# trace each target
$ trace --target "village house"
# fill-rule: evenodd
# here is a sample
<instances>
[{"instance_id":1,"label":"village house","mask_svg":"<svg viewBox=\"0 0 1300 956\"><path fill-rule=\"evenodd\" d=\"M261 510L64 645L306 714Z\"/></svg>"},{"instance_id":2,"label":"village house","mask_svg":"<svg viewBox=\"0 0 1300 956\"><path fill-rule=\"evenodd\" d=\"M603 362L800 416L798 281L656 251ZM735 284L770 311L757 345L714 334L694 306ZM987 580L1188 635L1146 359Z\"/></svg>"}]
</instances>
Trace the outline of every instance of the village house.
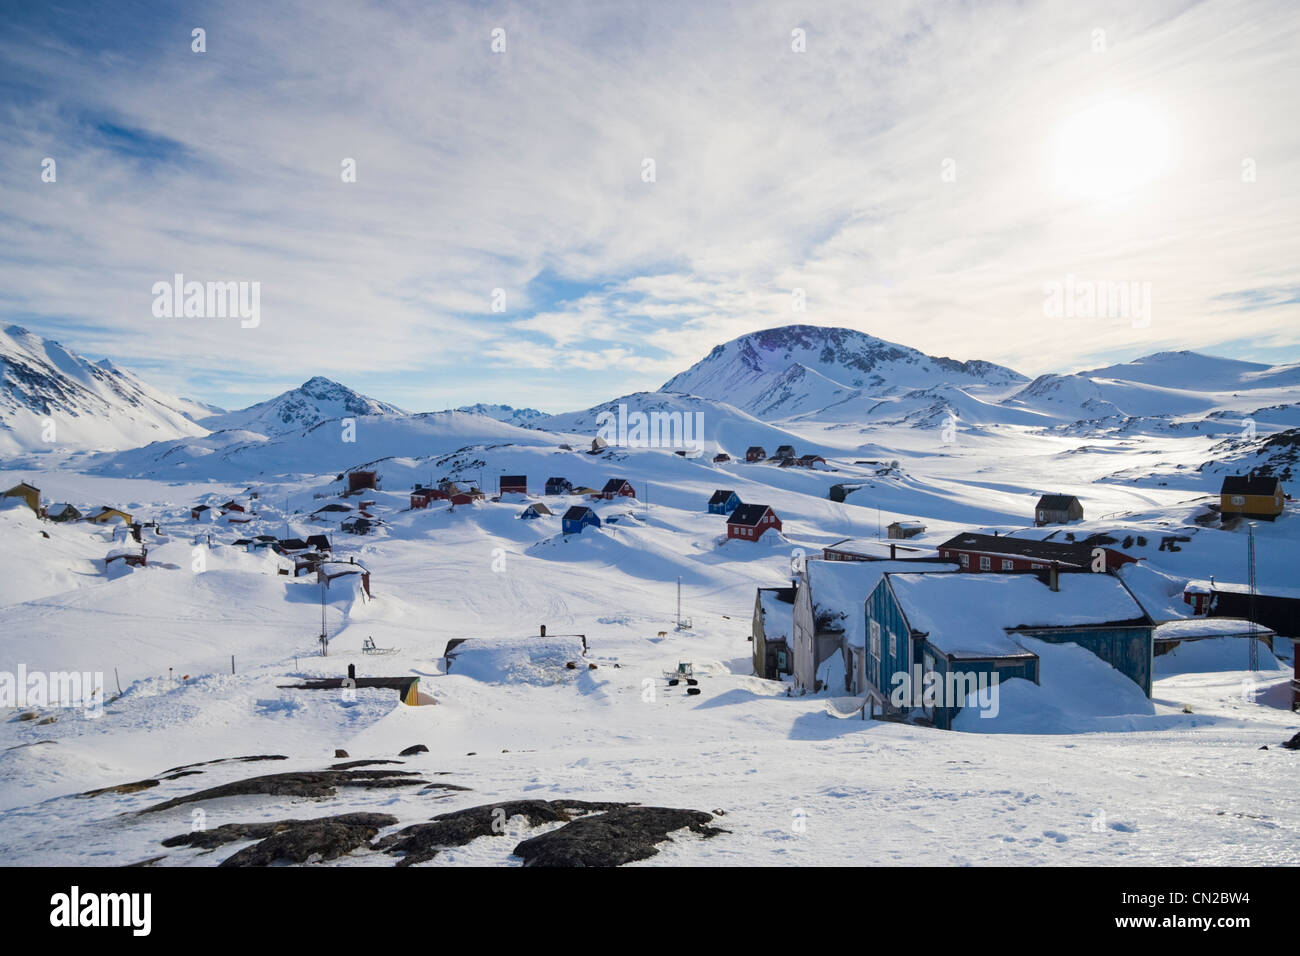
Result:
<instances>
[{"instance_id":1,"label":"village house","mask_svg":"<svg viewBox=\"0 0 1300 956\"><path fill-rule=\"evenodd\" d=\"M796 464L801 467L812 468L819 464L826 465L827 463L825 458L821 456L813 454L806 454L796 459Z\"/></svg>"},{"instance_id":2,"label":"village house","mask_svg":"<svg viewBox=\"0 0 1300 956\"><path fill-rule=\"evenodd\" d=\"M596 528L601 527L601 520L592 509L586 506L574 505L569 508L562 517L562 534L580 534L585 527L590 526Z\"/></svg>"},{"instance_id":3,"label":"village house","mask_svg":"<svg viewBox=\"0 0 1300 956\"><path fill-rule=\"evenodd\" d=\"M1286 494L1278 478L1252 475L1230 475L1223 478L1220 494L1220 512L1224 517L1235 516L1273 521L1283 512Z\"/></svg>"},{"instance_id":4,"label":"village house","mask_svg":"<svg viewBox=\"0 0 1300 956\"><path fill-rule=\"evenodd\" d=\"M323 515L331 515L349 512L353 510L352 506L344 503L332 503L321 507L312 512L310 518L316 518Z\"/></svg>"},{"instance_id":5,"label":"village house","mask_svg":"<svg viewBox=\"0 0 1300 956\"><path fill-rule=\"evenodd\" d=\"M599 454L607 449L608 444L602 437L598 436L592 440L589 453L587 454Z\"/></svg>"},{"instance_id":6,"label":"village house","mask_svg":"<svg viewBox=\"0 0 1300 956\"><path fill-rule=\"evenodd\" d=\"M1194 613L1212 618L1225 617L1252 620L1284 636L1294 638L1300 637L1300 588L1258 584L1253 599L1248 584L1211 580L1190 580L1184 588L1184 603L1190 605Z\"/></svg>"},{"instance_id":7,"label":"village house","mask_svg":"<svg viewBox=\"0 0 1300 956\"><path fill-rule=\"evenodd\" d=\"M733 490L726 490L720 489L715 491L709 500L707 506L708 513L726 515L731 513L742 503L737 493Z\"/></svg>"},{"instance_id":8,"label":"village house","mask_svg":"<svg viewBox=\"0 0 1300 956\"><path fill-rule=\"evenodd\" d=\"M550 516L554 513L542 502L533 502L526 506L520 514L519 517L523 519L532 519L544 516Z\"/></svg>"},{"instance_id":9,"label":"village house","mask_svg":"<svg viewBox=\"0 0 1300 956\"><path fill-rule=\"evenodd\" d=\"M759 504L740 504L732 512L727 522L727 539L738 539L756 541L768 530L773 529L779 533L782 529L782 523L770 506Z\"/></svg>"},{"instance_id":10,"label":"village house","mask_svg":"<svg viewBox=\"0 0 1300 956\"><path fill-rule=\"evenodd\" d=\"M209 505L199 505L191 509L190 514L192 520L198 521L206 517L211 517L213 510Z\"/></svg>"},{"instance_id":11,"label":"village house","mask_svg":"<svg viewBox=\"0 0 1300 956\"><path fill-rule=\"evenodd\" d=\"M795 687L810 694L828 687L835 692L843 692L849 685L846 667L850 649L865 645L865 607L867 599L887 572L901 570L951 572L955 570L951 565L900 562L844 563L813 559L805 562L795 579L796 592L791 630L792 671Z\"/></svg>"},{"instance_id":12,"label":"village house","mask_svg":"<svg viewBox=\"0 0 1300 956\"><path fill-rule=\"evenodd\" d=\"M792 673L793 659L791 648L792 622L796 587L757 587L750 640L753 644L752 654L754 673L760 677L773 680Z\"/></svg>"},{"instance_id":13,"label":"village house","mask_svg":"<svg viewBox=\"0 0 1300 956\"><path fill-rule=\"evenodd\" d=\"M1260 641L1272 651L1276 634L1272 629L1242 618L1224 617L1198 618L1172 620L1157 624L1153 636L1155 657L1169 653L1184 643L1194 644L1200 641L1227 638L1244 641L1254 638Z\"/></svg>"},{"instance_id":14,"label":"village house","mask_svg":"<svg viewBox=\"0 0 1300 956\"><path fill-rule=\"evenodd\" d=\"M936 561L941 558L937 549L916 545L908 545L872 538L846 538L824 547L822 551L822 559L830 561L846 561L871 562L891 560L914 560Z\"/></svg>"},{"instance_id":15,"label":"village house","mask_svg":"<svg viewBox=\"0 0 1300 956\"><path fill-rule=\"evenodd\" d=\"M119 522L123 525L129 526L133 520L131 514L108 506L101 506L99 511L89 516L88 521L98 524L105 524Z\"/></svg>"},{"instance_id":16,"label":"village house","mask_svg":"<svg viewBox=\"0 0 1300 956\"><path fill-rule=\"evenodd\" d=\"M308 546L320 552L331 552L331 545L327 536L323 534L315 534L308 536L305 540Z\"/></svg>"},{"instance_id":17,"label":"village house","mask_svg":"<svg viewBox=\"0 0 1300 956\"><path fill-rule=\"evenodd\" d=\"M1035 507L1035 525L1040 526L1051 524L1063 524L1082 519L1083 513L1082 506L1077 497L1063 494L1045 494L1040 497Z\"/></svg>"},{"instance_id":18,"label":"village house","mask_svg":"<svg viewBox=\"0 0 1300 956\"><path fill-rule=\"evenodd\" d=\"M129 567L147 567L147 548L128 548L113 549L105 556L105 569L109 569L116 560Z\"/></svg>"},{"instance_id":19,"label":"village house","mask_svg":"<svg viewBox=\"0 0 1300 956\"><path fill-rule=\"evenodd\" d=\"M570 493L573 487L570 481L562 477L551 477L547 479L545 486L545 494L549 496L554 495L564 495Z\"/></svg>"},{"instance_id":20,"label":"village house","mask_svg":"<svg viewBox=\"0 0 1300 956\"><path fill-rule=\"evenodd\" d=\"M745 459L748 462L759 462L765 460L767 456L766 450L761 446L754 445L747 448Z\"/></svg>"},{"instance_id":21,"label":"village house","mask_svg":"<svg viewBox=\"0 0 1300 956\"><path fill-rule=\"evenodd\" d=\"M1075 644L1097 656L1136 683L1147 696L1151 695L1154 623L1117 576L1101 574L1058 574L1054 571L1039 575L989 575L886 573L867 600L865 647L854 650L848 669L850 692L869 697L873 708L918 716L947 730L978 681L1021 679L1040 681L1040 656L1023 645L1030 638L1052 644ZM905 676L915 695L930 681L939 689L960 688L928 702L908 696L900 709L891 698Z\"/></svg>"},{"instance_id":22,"label":"village house","mask_svg":"<svg viewBox=\"0 0 1300 956\"><path fill-rule=\"evenodd\" d=\"M731 461L731 455L724 453L717 453L713 458L713 463L725 463Z\"/></svg>"},{"instance_id":23,"label":"village house","mask_svg":"<svg viewBox=\"0 0 1300 956\"><path fill-rule=\"evenodd\" d=\"M502 475L499 480L499 494L527 494L527 477L524 475Z\"/></svg>"},{"instance_id":24,"label":"village house","mask_svg":"<svg viewBox=\"0 0 1300 956\"><path fill-rule=\"evenodd\" d=\"M918 520L908 520L904 521L896 521L887 526L887 534L889 539L908 539L923 533L926 529L926 525Z\"/></svg>"},{"instance_id":25,"label":"village house","mask_svg":"<svg viewBox=\"0 0 1300 956\"><path fill-rule=\"evenodd\" d=\"M30 508L34 515L40 516L41 512L40 499L40 492L38 488L24 481L14 486L0 494L0 498L19 498Z\"/></svg>"},{"instance_id":26,"label":"village house","mask_svg":"<svg viewBox=\"0 0 1300 956\"><path fill-rule=\"evenodd\" d=\"M246 511L245 507L232 499L219 506L220 510L224 513L232 512L245 513Z\"/></svg>"},{"instance_id":27,"label":"village house","mask_svg":"<svg viewBox=\"0 0 1300 956\"><path fill-rule=\"evenodd\" d=\"M1019 572L1047 570L1054 565L1064 571L1111 571L1136 560L1120 551L1105 547L1094 547L1086 544L1037 540L1006 535L987 535L976 533L962 533L938 545L940 560L957 561L963 571L980 572Z\"/></svg>"},{"instance_id":28,"label":"village house","mask_svg":"<svg viewBox=\"0 0 1300 956\"><path fill-rule=\"evenodd\" d=\"M574 495L594 497L597 498L601 497L601 493L595 489L588 486L577 486L572 488L570 493Z\"/></svg>"},{"instance_id":29,"label":"village house","mask_svg":"<svg viewBox=\"0 0 1300 956\"><path fill-rule=\"evenodd\" d=\"M377 472L373 470L355 470L347 473L346 478L347 490L349 494L368 489L379 489L379 478Z\"/></svg>"},{"instance_id":30,"label":"village house","mask_svg":"<svg viewBox=\"0 0 1300 956\"><path fill-rule=\"evenodd\" d=\"M794 459L798 457L793 445L788 444L784 444L777 447L773 457L777 459Z\"/></svg>"},{"instance_id":31,"label":"village house","mask_svg":"<svg viewBox=\"0 0 1300 956\"><path fill-rule=\"evenodd\" d=\"M353 516L343 521L340 526L341 530L347 533L359 535L364 535L369 534L373 524L372 519L360 516Z\"/></svg>"},{"instance_id":32,"label":"village house","mask_svg":"<svg viewBox=\"0 0 1300 956\"><path fill-rule=\"evenodd\" d=\"M604 499L611 500L617 497L635 497L635 492L632 485L624 479L620 478L611 478L606 483L600 493Z\"/></svg>"},{"instance_id":33,"label":"village house","mask_svg":"<svg viewBox=\"0 0 1300 956\"><path fill-rule=\"evenodd\" d=\"M68 503L56 503L48 506L46 514L49 520L60 523L79 520L82 516L80 511L72 505Z\"/></svg>"},{"instance_id":34,"label":"village house","mask_svg":"<svg viewBox=\"0 0 1300 956\"><path fill-rule=\"evenodd\" d=\"M352 557L348 562L327 559L316 562L317 581L327 587L333 586L334 582L340 580L349 581L355 579L359 584L362 591L367 599L371 598L371 571Z\"/></svg>"}]
</instances>

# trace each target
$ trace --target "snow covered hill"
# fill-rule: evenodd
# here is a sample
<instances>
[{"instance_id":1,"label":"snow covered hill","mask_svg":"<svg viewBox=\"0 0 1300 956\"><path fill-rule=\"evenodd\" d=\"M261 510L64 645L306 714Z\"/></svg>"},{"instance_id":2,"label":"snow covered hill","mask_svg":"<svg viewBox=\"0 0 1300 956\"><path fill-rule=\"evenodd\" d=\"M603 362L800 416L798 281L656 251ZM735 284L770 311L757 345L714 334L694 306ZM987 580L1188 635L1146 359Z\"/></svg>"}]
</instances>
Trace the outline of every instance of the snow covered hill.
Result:
<instances>
[{"instance_id":1,"label":"snow covered hill","mask_svg":"<svg viewBox=\"0 0 1300 956\"><path fill-rule=\"evenodd\" d=\"M406 414L401 408L367 397L329 379L316 376L299 386L268 400L243 409L210 416L201 420L202 424L212 431L231 430L249 431L271 436L291 433L335 418Z\"/></svg>"},{"instance_id":2,"label":"snow covered hill","mask_svg":"<svg viewBox=\"0 0 1300 956\"><path fill-rule=\"evenodd\" d=\"M0 332L0 456L68 449L118 449L135 447L149 442L205 434L206 430L194 420L211 414L205 406L164 393L106 359L94 364L74 351L13 324Z\"/></svg>"},{"instance_id":3,"label":"snow covered hill","mask_svg":"<svg viewBox=\"0 0 1300 956\"><path fill-rule=\"evenodd\" d=\"M1004 387L1024 383L1027 378L1010 369L984 361L964 362L933 356L850 329L794 325L748 334L714 348L709 355L662 386L661 391L686 393L727 402L768 421L832 405L861 390L880 397L897 389L924 388L944 384Z\"/></svg>"}]
</instances>

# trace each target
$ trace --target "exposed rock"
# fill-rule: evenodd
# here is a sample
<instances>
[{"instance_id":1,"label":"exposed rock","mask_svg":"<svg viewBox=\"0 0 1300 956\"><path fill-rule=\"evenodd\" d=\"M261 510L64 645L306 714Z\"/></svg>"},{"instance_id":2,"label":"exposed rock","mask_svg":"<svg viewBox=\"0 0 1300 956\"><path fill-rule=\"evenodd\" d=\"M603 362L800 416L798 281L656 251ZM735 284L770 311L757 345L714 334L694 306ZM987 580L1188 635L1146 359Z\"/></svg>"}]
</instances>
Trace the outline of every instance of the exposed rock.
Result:
<instances>
[{"instance_id":1,"label":"exposed rock","mask_svg":"<svg viewBox=\"0 0 1300 956\"><path fill-rule=\"evenodd\" d=\"M43 726L52 724L58 721L57 716L52 715L37 721L37 726Z\"/></svg>"},{"instance_id":2,"label":"exposed rock","mask_svg":"<svg viewBox=\"0 0 1300 956\"><path fill-rule=\"evenodd\" d=\"M334 759L344 759L349 757L349 753L343 749L336 749L334 753Z\"/></svg>"},{"instance_id":3,"label":"exposed rock","mask_svg":"<svg viewBox=\"0 0 1300 956\"><path fill-rule=\"evenodd\" d=\"M531 827L545 823L566 822L585 813L626 806L622 804L563 800L518 800L482 805L435 816L431 822L409 826L379 841L375 847L391 854L404 854L397 866L408 866L433 859L440 850L464 845L479 837L505 835L505 822L515 816L523 816Z\"/></svg>"},{"instance_id":4,"label":"exposed rock","mask_svg":"<svg viewBox=\"0 0 1300 956\"><path fill-rule=\"evenodd\" d=\"M409 756L421 753L425 753L429 752L427 746L422 744L418 744L409 747L403 750L399 753L399 756Z\"/></svg>"},{"instance_id":5,"label":"exposed rock","mask_svg":"<svg viewBox=\"0 0 1300 956\"><path fill-rule=\"evenodd\" d=\"M26 711L28 712L23 712L17 715L13 718L16 721L29 721L36 720L40 715L34 711Z\"/></svg>"},{"instance_id":6,"label":"exposed rock","mask_svg":"<svg viewBox=\"0 0 1300 956\"><path fill-rule=\"evenodd\" d=\"M157 787L161 782L156 779L147 779L138 781L101 788L85 792L79 795L85 797L92 797L104 794L130 794Z\"/></svg>"},{"instance_id":7,"label":"exposed rock","mask_svg":"<svg viewBox=\"0 0 1300 956\"><path fill-rule=\"evenodd\" d=\"M707 812L682 809L630 806L623 806L595 815L582 817L560 828L520 842L513 854L523 859L526 866L569 867L616 866L650 857L658 853L657 844L669 839L670 832L686 828L707 838L727 831L706 825L714 818Z\"/></svg>"},{"instance_id":8,"label":"exposed rock","mask_svg":"<svg viewBox=\"0 0 1300 956\"><path fill-rule=\"evenodd\" d=\"M265 775L232 782L171 799L140 811L144 813L158 812L188 803L225 797L255 794L315 798L335 796L335 786L356 786L370 788L381 788L422 785L427 783L414 772L395 770L326 770Z\"/></svg>"},{"instance_id":9,"label":"exposed rock","mask_svg":"<svg viewBox=\"0 0 1300 956\"><path fill-rule=\"evenodd\" d=\"M253 755L227 758L222 758L174 767L164 771L163 774L169 774L176 771L189 769L202 766L208 766L220 763L233 762L254 762L276 760L285 760L289 757L282 755Z\"/></svg>"},{"instance_id":10,"label":"exposed rock","mask_svg":"<svg viewBox=\"0 0 1300 956\"><path fill-rule=\"evenodd\" d=\"M403 764L404 762L399 760L379 759L366 760L360 759L331 765L330 770L346 770L369 765L390 764Z\"/></svg>"},{"instance_id":11,"label":"exposed rock","mask_svg":"<svg viewBox=\"0 0 1300 956\"><path fill-rule=\"evenodd\" d=\"M1282 744L1284 748L1292 750L1300 750L1300 731L1291 738Z\"/></svg>"},{"instance_id":12,"label":"exposed rock","mask_svg":"<svg viewBox=\"0 0 1300 956\"><path fill-rule=\"evenodd\" d=\"M221 867L264 867L279 862L305 863L329 860L342 856L361 846L368 846L381 827L390 823L341 823L336 817L315 821L307 821L279 831L251 846L244 848L222 862Z\"/></svg>"},{"instance_id":13,"label":"exposed rock","mask_svg":"<svg viewBox=\"0 0 1300 956\"><path fill-rule=\"evenodd\" d=\"M170 847L187 846L210 850L230 843L248 840L262 840L286 830L315 824L332 823L349 827L373 827L377 829L398 823L397 818L386 814L357 812L324 817L312 820L290 819L280 821L226 824L212 829L194 830L161 841L163 846Z\"/></svg>"}]
</instances>

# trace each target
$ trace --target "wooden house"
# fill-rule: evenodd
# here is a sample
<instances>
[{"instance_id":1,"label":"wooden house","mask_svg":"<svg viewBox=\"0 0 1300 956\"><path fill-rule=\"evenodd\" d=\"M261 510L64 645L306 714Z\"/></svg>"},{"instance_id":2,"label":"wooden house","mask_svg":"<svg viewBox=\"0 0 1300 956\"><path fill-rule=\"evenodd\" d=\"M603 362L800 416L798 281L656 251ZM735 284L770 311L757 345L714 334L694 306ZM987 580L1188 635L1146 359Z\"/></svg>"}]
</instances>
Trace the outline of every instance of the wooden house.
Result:
<instances>
[{"instance_id":1,"label":"wooden house","mask_svg":"<svg viewBox=\"0 0 1300 956\"><path fill-rule=\"evenodd\" d=\"M591 443L589 454L599 454L606 450L608 446L608 444L601 436L595 437Z\"/></svg>"},{"instance_id":2,"label":"wooden house","mask_svg":"<svg viewBox=\"0 0 1300 956\"><path fill-rule=\"evenodd\" d=\"M198 521L206 517L208 518L212 517L213 509L207 505L198 505L190 510L191 520Z\"/></svg>"},{"instance_id":3,"label":"wooden house","mask_svg":"<svg viewBox=\"0 0 1300 956\"><path fill-rule=\"evenodd\" d=\"M71 504L67 503L55 503L48 507L46 514L49 520L60 523L65 522L76 521L82 517L81 512Z\"/></svg>"},{"instance_id":4,"label":"wooden house","mask_svg":"<svg viewBox=\"0 0 1300 956\"><path fill-rule=\"evenodd\" d=\"M951 730L953 720L980 683L987 687L1013 678L1040 681L1040 657L1022 643L1027 637L1052 644L1075 644L1098 657L1135 682L1147 696L1151 695L1154 623L1117 576L1103 574L995 575L977 577L961 574L922 574L889 572L867 598L865 645L854 653L849 674L850 692L865 695L882 710L920 717L938 727ZM927 696L921 690L928 685L935 692Z\"/></svg>"},{"instance_id":5,"label":"wooden house","mask_svg":"<svg viewBox=\"0 0 1300 956\"><path fill-rule=\"evenodd\" d=\"M502 475L499 481L499 494L527 494L527 477L524 475Z\"/></svg>"},{"instance_id":6,"label":"wooden house","mask_svg":"<svg viewBox=\"0 0 1300 956\"><path fill-rule=\"evenodd\" d=\"M1253 601L1248 584L1209 580L1190 580L1184 588L1184 602L1192 607L1194 614L1212 617L1226 617L1252 620L1286 637L1300 638L1300 588L1265 585L1257 585Z\"/></svg>"},{"instance_id":7,"label":"wooden house","mask_svg":"<svg viewBox=\"0 0 1300 956\"><path fill-rule=\"evenodd\" d=\"M14 486L0 494L0 498L17 498L22 500L31 510L35 515L40 516L41 512L40 499L40 489L24 481Z\"/></svg>"},{"instance_id":8,"label":"wooden house","mask_svg":"<svg viewBox=\"0 0 1300 956\"><path fill-rule=\"evenodd\" d=\"M410 494L409 499L409 506L411 510L426 509L433 499L432 494L436 489L426 488L418 484Z\"/></svg>"},{"instance_id":9,"label":"wooden house","mask_svg":"<svg viewBox=\"0 0 1300 956\"><path fill-rule=\"evenodd\" d=\"M600 493L602 498L610 501L616 497L635 497L635 492L632 485L624 479L620 478L611 478L606 483Z\"/></svg>"},{"instance_id":10,"label":"wooden house","mask_svg":"<svg viewBox=\"0 0 1300 956\"><path fill-rule=\"evenodd\" d=\"M570 507L562 517L562 532L567 535L581 533L584 527L590 526L596 528L601 527L601 520L592 509L586 506L576 505Z\"/></svg>"},{"instance_id":11,"label":"wooden house","mask_svg":"<svg viewBox=\"0 0 1300 956\"><path fill-rule=\"evenodd\" d=\"M1137 560L1122 552L1106 547L1094 547L1087 544L1037 540L1006 535L987 535L975 533L962 533L939 545L938 549L940 560L957 561L963 571L978 572L1022 572L1045 571L1054 566L1065 571L1111 571ZM1095 567L1099 560L1102 567Z\"/></svg>"},{"instance_id":12,"label":"wooden house","mask_svg":"<svg viewBox=\"0 0 1300 956\"><path fill-rule=\"evenodd\" d=\"M129 567L147 567L147 548L120 548L109 552L105 559L105 565L106 571L116 560Z\"/></svg>"},{"instance_id":13,"label":"wooden house","mask_svg":"<svg viewBox=\"0 0 1300 956\"><path fill-rule=\"evenodd\" d=\"M707 509L708 513L712 514L729 515L742 503L737 493L733 490L718 489L714 492L708 502Z\"/></svg>"},{"instance_id":14,"label":"wooden house","mask_svg":"<svg viewBox=\"0 0 1300 956\"><path fill-rule=\"evenodd\" d=\"M717 453L713 458L713 463L726 463L732 460L730 455L725 453Z\"/></svg>"},{"instance_id":15,"label":"wooden house","mask_svg":"<svg viewBox=\"0 0 1300 956\"><path fill-rule=\"evenodd\" d=\"M221 511L224 513L234 512L244 514L246 511L245 507L232 499L219 506Z\"/></svg>"},{"instance_id":16,"label":"wooden house","mask_svg":"<svg viewBox=\"0 0 1300 956\"><path fill-rule=\"evenodd\" d=\"M570 481L562 477L551 477L546 480L545 489L545 495L564 495L570 493L573 487Z\"/></svg>"},{"instance_id":17,"label":"wooden house","mask_svg":"<svg viewBox=\"0 0 1300 956\"><path fill-rule=\"evenodd\" d=\"M377 472L373 470L355 470L347 473L346 477L347 489L349 494L368 489L379 489L379 481Z\"/></svg>"},{"instance_id":18,"label":"wooden house","mask_svg":"<svg viewBox=\"0 0 1300 956\"><path fill-rule=\"evenodd\" d=\"M884 561L939 561L940 557L938 550L918 545L907 545L875 538L846 538L826 546L822 550L822 559L830 561L877 562Z\"/></svg>"},{"instance_id":19,"label":"wooden house","mask_svg":"<svg viewBox=\"0 0 1300 956\"><path fill-rule=\"evenodd\" d=\"M1220 494L1220 511L1223 516L1236 516L1274 521L1283 511L1286 494L1278 478L1252 475L1230 475L1223 478Z\"/></svg>"},{"instance_id":20,"label":"wooden house","mask_svg":"<svg viewBox=\"0 0 1300 956\"><path fill-rule=\"evenodd\" d=\"M773 457L777 459L795 459L798 457L793 446L788 444L784 444L777 447Z\"/></svg>"},{"instance_id":21,"label":"wooden house","mask_svg":"<svg viewBox=\"0 0 1300 956\"><path fill-rule=\"evenodd\" d=\"M572 488L570 493L574 495L594 497L598 498L601 497L601 493L595 489L588 486L577 486Z\"/></svg>"},{"instance_id":22,"label":"wooden house","mask_svg":"<svg viewBox=\"0 0 1300 956\"><path fill-rule=\"evenodd\" d=\"M353 558L346 562L326 559L316 562L316 570L318 581L327 587L332 586L334 582L340 579L351 580L354 576L367 599L371 597L371 571Z\"/></svg>"},{"instance_id":23,"label":"wooden house","mask_svg":"<svg viewBox=\"0 0 1300 956\"><path fill-rule=\"evenodd\" d=\"M761 446L751 446L747 449L745 458L746 462L759 462L765 460L767 456L766 450Z\"/></svg>"},{"instance_id":24,"label":"wooden house","mask_svg":"<svg viewBox=\"0 0 1300 956\"><path fill-rule=\"evenodd\" d=\"M756 541L768 530L774 530L779 533L782 529L782 523L770 506L759 504L739 504L732 512L727 522L727 538Z\"/></svg>"},{"instance_id":25,"label":"wooden house","mask_svg":"<svg viewBox=\"0 0 1300 956\"><path fill-rule=\"evenodd\" d=\"M327 536L323 534L315 534L308 536L305 540L307 545L319 552L327 553L331 551L331 545Z\"/></svg>"},{"instance_id":26,"label":"wooden house","mask_svg":"<svg viewBox=\"0 0 1300 956\"><path fill-rule=\"evenodd\" d=\"M792 586L757 588L751 633L753 666L755 675L768 679L776 679L792 673L793 657L791 650L792 623L796 588Z\"/></svg>"},{"instance_id":27,"label":"wooden house","mask_svg":"<svg viewBox=\"0 0 1300 956\"><path fill-rule=\"evenodd\" d=\"M101 506L100 510L87 518L90 522L98 524L106 524L118 522L129 527L133 520L131 514L108 506Z\"/></svg>"},{"instance_id":28,"label":"wooden house","mask_svg":"<svg viewBox=\"0 0 1300 956\"><path fill-rule=\"evenodd\" d=\"M526 519L532 519L544 516L550 516L554 513L543 502L533 502L526 506L520 514L519 518Z\"/></svg>"},{"instance_id":29,"label":"wooden house","mask_svg":"<svg viewBox=\"0 0 1300 956\"><path fill-rule=\"evenodd\" d=\"M926 530L925 524L917 520L909 520L905 521L896 521L887 526L887 535L889 539L904 540L917 536Z\"/></svg>"},{"instance_id":30,"label":"wooden house","mask_svg":"<svg viewBox=\"0 0 1300 956\"><path fill-rule=\"evenodd\" d=\"M1272 651L1276 634L1272 629L1242 618L1224 617L1197 617L1189 619L1177 619L1158 623L1154 631L1154 656L1159 657L1172 652L1184 644L1195 644L1201 641L1228 638L1243 643L1253 638L1259 640ZM1248 660L1243 658L1240 670L1248 670Z\"/></svg>"},{"instance_id":31,"label":"wooden house","mask_svg":"<svg viewBox=\"0 0 1300 956\"><path fill-rule=\"evenodd\" d=\"M341 530L347 533L361 535L369 534L372 527L372 519L360 516L353 516L343 521L340 526Z\"/></svg>"},{"instance_id":32,"label":"wooden house","mask_svg":"<svg viewBox=\"0 0 1300 956\"><path fill-rule=\"evenodd\" d=\"M1035 525L1040 526L1051 524L1063 524L1082 519L1083 513L1082 506L1077 497L1070 495L1058 494L1045 494L1040 497L1035 507Z\"/></svg>"},{"instance_id":33,"label":"wooden house","mask_svg":"<svg viewBox=\"0 0 1300 956\"><path fill-rule=\"evenodd\" d=\"M826 465L827 463L824 457L810 453L799 457L796 461L796 465L803 467L812 468L819 464Z\"/></svg>"}]
</instances>

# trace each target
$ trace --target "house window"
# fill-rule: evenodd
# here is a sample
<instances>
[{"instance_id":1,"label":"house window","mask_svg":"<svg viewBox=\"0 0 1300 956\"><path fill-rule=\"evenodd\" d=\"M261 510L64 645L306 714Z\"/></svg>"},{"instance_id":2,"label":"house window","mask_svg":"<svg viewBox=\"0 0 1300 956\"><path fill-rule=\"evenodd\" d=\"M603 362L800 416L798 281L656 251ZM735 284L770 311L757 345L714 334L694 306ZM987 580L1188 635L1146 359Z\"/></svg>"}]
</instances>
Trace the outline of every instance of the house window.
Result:
<instances>
[{"instance_id":1,"label":"house window","mask_svg":"<svg viewBox=\"0 0 1300 956\"><path fill-rule=\"evenodd\" d=\"M1031 565L1031 570L1036 570L1043 569L1043 564L1035 563Z\"/></svg>"},{"instance_id":2,"label":"house window","mask_svg":"<svg viewBox=\"0 0 1300 956\"><path fill-rule=\"evenodd\" d=\"M965 554L960 554L960 563L962 567L969 567L969 555Z\"/></svg>"},{"instance_id":3,"label":"house window","mask_svg":"<svg viewBox=\"0 0 1300 956\"><path fill-rule=\"evenodd\" d=\"M1240 506L1245 504L1245 500L1244 496L1236 495L1231 496L1231 504L1236 506Z\"/></svg>"},{"instance_id":4,"label":"house window","mask_svg":"<svg viewBox=\"0 0 1300 956\"><path fill-rule=\"evenodd\" d=\"M896 636L891 629L889 632L889 644L891 659L896 660L897 658L897 643Z\"/></svg>"},{"instance_id":5,"label":"house window","mask_svg":"<svg viewBox=\"0 0 1300 956\"><path fill-rule=\"evenodd\" d=\"M991 559L986 556L980 556L980 570L991 570Z\"/></svg>"},{"instance_id":6,"label":"house window","mask_svg":"<svg viewBox=\"0 0 1300 956\"><path fill-rule=\"evenodd\" d=\"M1001 560L1001 570L1014 570L1014 561L1010 559L1005 559L1005 558Z\"/></svg>"},{"instance_id":7,"label":"house window","mask_svg":"<svg viewBox=\"0 0 1300 956\"><path fill-rule=\"evenodd\" d=\"M870 636L870 653L872 657L878 660L881 655L881 635L879 622L872 620L869 622Z\"/></svg>"}]
</instances>

